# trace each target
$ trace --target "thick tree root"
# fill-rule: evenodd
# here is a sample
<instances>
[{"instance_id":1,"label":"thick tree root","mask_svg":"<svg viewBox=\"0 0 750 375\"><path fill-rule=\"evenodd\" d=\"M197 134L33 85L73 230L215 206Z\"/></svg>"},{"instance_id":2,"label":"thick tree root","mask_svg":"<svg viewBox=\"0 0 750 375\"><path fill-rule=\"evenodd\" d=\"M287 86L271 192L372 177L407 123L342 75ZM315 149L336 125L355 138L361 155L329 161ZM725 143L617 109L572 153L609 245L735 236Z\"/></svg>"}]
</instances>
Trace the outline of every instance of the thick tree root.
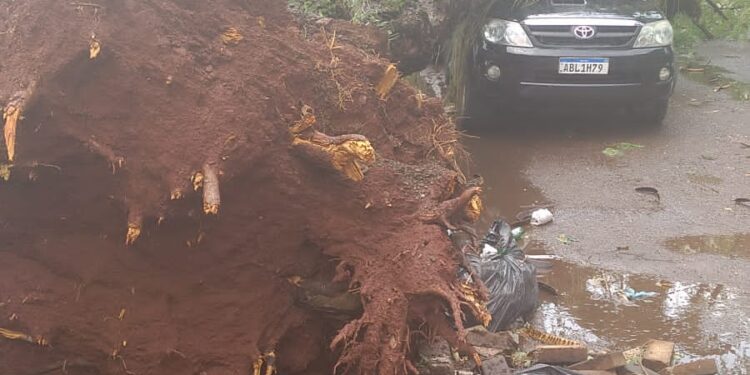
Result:
<instances>
[{"instance_id":1,"label":"thick tree root","mask_svg":"<svg viewBox=\"0 0 750 375\"><path fill-rule=\"evenodd\" d=\"M220 197L219 180L218 173L215 166L209 163L206 163L203 168L203 210L206 215L218 215L221 202Z\"/></svg>"},{"instance_id":2,"label":"thick tree root","mask_svg":"<svg viewBox=\"0 0 750 375\"><path fill-rule=\"evenodd\" d=\"M117 155L111 148L98 142L93 137L87 140L87 144L92 151L93 152L105 158L109 163L111 167L112 175L116 174L117 170L123 168L125 162L125 158Z\"/></svg>"},{"instance_id":3,"label":"thick tree root","mask_svg":"<svg viewBox=\"0 0 750 375\"><path fill-rule=\"evenodd\" d=\"M457 197L442 202L436 207L420 215L420 217L425 223L441 225L448 229L457 230L460 223L457 222L468 219L478 220L482 205L477 195L482 192L480 187L471 187L466 189ZM457 214L461 214L460 218Z\"/></svg>"}]
</instances>

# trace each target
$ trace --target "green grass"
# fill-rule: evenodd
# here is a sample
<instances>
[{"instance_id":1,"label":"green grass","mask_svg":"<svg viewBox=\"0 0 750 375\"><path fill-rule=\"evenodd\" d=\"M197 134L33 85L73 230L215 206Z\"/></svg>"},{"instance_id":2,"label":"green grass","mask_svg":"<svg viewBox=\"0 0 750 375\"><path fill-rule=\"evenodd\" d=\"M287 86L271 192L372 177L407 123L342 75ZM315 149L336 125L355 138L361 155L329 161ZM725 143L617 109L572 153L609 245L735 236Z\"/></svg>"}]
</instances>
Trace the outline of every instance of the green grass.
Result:
<instances>
[{"instance_id":1,"label":"green grass","mask_svg":"<svg viewBox=\"0 0 750 375\"><path fill-rule=\"evenodd\" d=\"M717 38L721 39L736 40L746 40L750 39L750 0L719 0L717 2L722 8L729 20L725 20L710 7L705 1L701 1L701 17L699 22L712 34ZM679 14L673 21L675 32L675 46L678 52L683 53L688 53L699 43L706 40L706 36L692 21L689 17L683 14Z\"/></svg>"}]
</instances>

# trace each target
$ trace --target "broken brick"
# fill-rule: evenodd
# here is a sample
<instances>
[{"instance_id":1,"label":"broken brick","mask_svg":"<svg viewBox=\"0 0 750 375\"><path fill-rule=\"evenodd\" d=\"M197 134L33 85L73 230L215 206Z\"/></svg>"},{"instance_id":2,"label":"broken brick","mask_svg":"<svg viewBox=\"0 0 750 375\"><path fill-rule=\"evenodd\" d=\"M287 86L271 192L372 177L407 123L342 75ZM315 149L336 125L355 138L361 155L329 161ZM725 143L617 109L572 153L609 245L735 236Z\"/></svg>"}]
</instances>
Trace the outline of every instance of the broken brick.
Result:
<instances>
[{"instance_id":1,"label":"broken brick","mask_svg":"<svg viewBox=\"0 0 750 375\"><path fill-rule=\"evenodd\" d=\"M657 372L671 365L671 363L674 351L674 343L672 342L657 340L649 340L644 347L642 362L648 368Z\"/></svg>"},{"instance_id":2,"label":"broken brick","mask_svg":"<svg viewBox=\"0 0 750 375\"><path fill-rule=\"evenodd\" d=\"M533 353L534 360L538 363L553 364L570 364L585 361L588 357L588 350L585 346L571 345L542 345L536 347Z\"/></svg>"},{"instance_id":3,"label":"broken brick","mask_svg":"<svg viewBox=\"0 0 750 375\"><path fill-rule=\"evenodd\" d=\"M621 351L595 357L591 359L569 366L570 369L579 370L608 370L627 365L627 360Z\"/></svg>"},{"instance_id":4,"label":"broken brick","mask_svg":"<svg viewBox=\"0 0 750 375\"><path fill-rule=\"evenodd\" d=\"M680 364L670 367L668 367L659 372L660 375L710 375L717 374L718 370L715 359L711 358L705 358L696 361Z\"/></svg>"}]
</instances>

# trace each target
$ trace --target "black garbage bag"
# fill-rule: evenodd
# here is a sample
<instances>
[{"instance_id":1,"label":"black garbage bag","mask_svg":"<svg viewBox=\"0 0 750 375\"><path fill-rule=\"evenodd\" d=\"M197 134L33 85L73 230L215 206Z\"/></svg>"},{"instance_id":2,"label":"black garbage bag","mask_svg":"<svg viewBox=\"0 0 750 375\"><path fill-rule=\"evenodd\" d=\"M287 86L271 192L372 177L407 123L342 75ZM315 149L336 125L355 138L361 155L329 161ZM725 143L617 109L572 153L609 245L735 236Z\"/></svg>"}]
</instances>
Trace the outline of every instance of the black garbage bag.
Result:
<instances>
[{"instance_id":1,"label":"black garbage bag","mask_svg":"<svg viewBox=\"0 0 750 375\"><path fill-rule=\"evenodd\" d=\"M580 373L575 371L556 366L554 366L543 364L539 364L532 367L522 370L515 372L514 375L580 375Z\"/></svg>"},{"instance_id":2,"label":"black garbage bag","mask_svg":"<svg viewBox=\"0 0 750 375\"><path fill-rule=\"evenodd\" d=\"M533 264L525 260L525 254L518 246L511 233L512 229L508 223L502 220L496 220L480 244L481 255L466 253L466 260L474 275L484 283L489 293L489 298L487 307L492 316L492 321L487 329L494 332L506 329L521 316L527 321L536 308L538 300L538 286L536 278L536 269ZM472 277L466 272L462 275L467 278Z\"/></svg>"}]
</instances>

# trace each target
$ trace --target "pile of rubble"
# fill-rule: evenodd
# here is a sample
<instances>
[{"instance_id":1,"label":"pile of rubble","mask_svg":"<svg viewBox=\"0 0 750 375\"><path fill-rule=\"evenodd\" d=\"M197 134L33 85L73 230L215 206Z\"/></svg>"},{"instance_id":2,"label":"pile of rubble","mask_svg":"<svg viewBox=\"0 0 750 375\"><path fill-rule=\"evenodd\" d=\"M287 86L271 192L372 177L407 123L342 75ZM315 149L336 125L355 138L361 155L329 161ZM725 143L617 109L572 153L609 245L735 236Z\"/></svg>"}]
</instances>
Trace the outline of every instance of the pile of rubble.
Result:
<instances>
[{"instance_id":1,"label":"pile of rubble","mask_svg":"<svg viewBox=\"0 0 750 375\"><path fill-rule=\"evenodd\" d=\"M479 326L468 329L467 341L476 351L474 358L461 356L453 350L442 340L424 344L419 351L420 374L433 375L472 375L476 374L491 375L646 375L710 375L719 373L714 358L706 358L684 363L675 363L674 358L675 343L652 339L640 347L625 351L617 351L605 353L592 353L584 344L547 334L528 327L513 331L490 332Z\"/></svg>"}]
</instances>

